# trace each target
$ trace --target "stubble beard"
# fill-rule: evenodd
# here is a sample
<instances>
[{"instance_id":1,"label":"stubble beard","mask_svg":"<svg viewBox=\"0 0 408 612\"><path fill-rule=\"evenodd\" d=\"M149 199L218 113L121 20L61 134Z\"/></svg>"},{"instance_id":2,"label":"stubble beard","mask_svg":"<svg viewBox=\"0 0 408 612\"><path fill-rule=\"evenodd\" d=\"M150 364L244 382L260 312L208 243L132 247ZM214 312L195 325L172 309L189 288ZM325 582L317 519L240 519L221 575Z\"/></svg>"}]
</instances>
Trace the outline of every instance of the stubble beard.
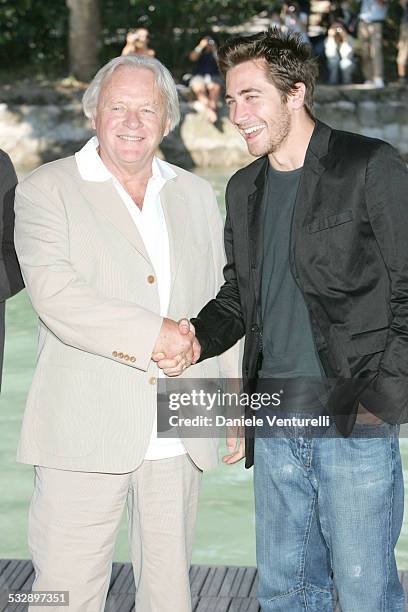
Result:
<instances>
[{"instance_id":1,"label":"stubble beard","mask_svg":"<svg viewBox=\"0 0 408 612\"><path fill-rule=\"evenodd\" d=\"M251 155L258 157L271 154L277 151L288 136L291 128L291 118L289 113L286 108L283 108L280 113L278 118L275 123L276 128L277 128L274 134L270 134L270 137L267 143L257 148L255 144L253 148L248 142L248 150Z\"/></svg>"}]
</instances>

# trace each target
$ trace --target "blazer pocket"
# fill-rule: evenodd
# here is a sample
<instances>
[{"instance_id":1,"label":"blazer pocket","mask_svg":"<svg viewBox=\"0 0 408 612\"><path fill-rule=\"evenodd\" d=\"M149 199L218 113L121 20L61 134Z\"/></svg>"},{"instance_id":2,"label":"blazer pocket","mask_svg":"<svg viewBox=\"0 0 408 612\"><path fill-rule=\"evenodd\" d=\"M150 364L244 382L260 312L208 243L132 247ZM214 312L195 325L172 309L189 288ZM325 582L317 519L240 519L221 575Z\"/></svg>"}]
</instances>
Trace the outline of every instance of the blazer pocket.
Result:
<instances>
[{"instance_id":1,"label":"blazer pocket","mask_svg":"<svg viewBox=\"0 0 408 612\"><path fill-rule=\"evenodd\" d=\"M313 233L321 231L340 225L344 224L353 220L352 210L348 209L341 212L337 214L325 217L321 217L313 220L308 226L309 233Z\"/></svg>"},{"instance_id":2,"label":"blazer pocket","mask_svg":"<svg viewBox=\"0 0 408 612\"><path fill-rule=\"evenodd\" d=\"M36 391L35 405L33 407L33 430L35 442L40 449L51 455L62 457L79 457L88 455L93 451L100 440L100 430L104 412L109 404L108 394L109 387L99 373L91 371L47 364L43 367L39 386Z\"/></svg>"},{"instance_id":3,"label":"blazer pocket","mask_svg":"<svg viewBox=\"0 0 408 612\"><path fill-rule=\"evenodd\" d=\"M389 332L389 327L367 331L352 335L351 338L352 345L354 350L357 355L362 356L368 355L384 351L386 346Z\"/></svg>"}]
</instances>

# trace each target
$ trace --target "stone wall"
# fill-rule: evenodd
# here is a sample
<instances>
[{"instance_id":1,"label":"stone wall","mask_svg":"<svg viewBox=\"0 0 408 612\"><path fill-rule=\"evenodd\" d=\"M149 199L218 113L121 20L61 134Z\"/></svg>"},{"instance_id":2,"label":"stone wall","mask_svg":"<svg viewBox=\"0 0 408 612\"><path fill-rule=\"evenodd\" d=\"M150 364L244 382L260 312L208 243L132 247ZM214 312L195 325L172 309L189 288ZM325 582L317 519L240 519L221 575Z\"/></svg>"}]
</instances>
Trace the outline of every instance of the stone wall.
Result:
<instances>
[{"instance_id":1,"label":"stone wall","mask_svg":"<svg viewBox=\"0 0 408 612\"><path fill-rule=\"evenodd\" d=\"M0 106L0 147L8 152L18 168L30 168L59 157L71 154L80 148L92 133L87 120L83 116L78 96L68 99L63 96L27 95L23 98L3 95L3 102ZM317 117L334 127L386 140L395 146L404 157L408 159L408 90L392 84L382 90L367 89L362 86L334 87L320 86L316 93L315 113ZM203 115L194 111L186 101L182 105L182 121L178 129L163 141L161 148L162 155L167 160L187 168L195 166L237 166L250 162L244 141L227 119L226 109L221 110L217 125L210 125Z\"/></svg>"}]
</instances>

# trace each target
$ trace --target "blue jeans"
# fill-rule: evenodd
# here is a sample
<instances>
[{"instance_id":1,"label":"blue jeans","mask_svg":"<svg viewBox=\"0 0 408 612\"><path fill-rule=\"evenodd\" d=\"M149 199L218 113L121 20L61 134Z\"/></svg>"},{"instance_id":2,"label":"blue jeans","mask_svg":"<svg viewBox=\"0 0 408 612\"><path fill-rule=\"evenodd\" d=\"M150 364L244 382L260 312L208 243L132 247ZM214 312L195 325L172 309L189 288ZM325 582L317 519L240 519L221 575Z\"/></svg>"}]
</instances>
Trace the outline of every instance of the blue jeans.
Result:
<instances>
[{"instance_id":1,"label":"blue jeans","mask_svg":"<svg viewBox=\"0 0 408 612\"><path fill-rule=\"evenodd\" d=\"M401 529L403 514L403 481L397 427L384 424L388 435L375 438L302 438L298 429L292 437L255 438L254 481L255 495L257 555L259 582L258 598L263 612L333 612L333 583L337 590L342 612L404 612L404 593L398 578L394 550Z\"/></svg>"}]
</instances>

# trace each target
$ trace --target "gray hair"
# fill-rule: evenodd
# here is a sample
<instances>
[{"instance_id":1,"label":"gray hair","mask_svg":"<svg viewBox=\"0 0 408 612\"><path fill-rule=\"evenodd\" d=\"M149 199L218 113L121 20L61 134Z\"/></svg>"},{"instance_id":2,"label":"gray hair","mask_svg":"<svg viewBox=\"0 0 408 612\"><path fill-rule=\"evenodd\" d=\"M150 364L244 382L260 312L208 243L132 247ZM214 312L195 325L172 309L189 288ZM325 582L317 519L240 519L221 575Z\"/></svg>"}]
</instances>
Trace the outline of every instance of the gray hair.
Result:
<instances>
[{"instance_id":1,"label":"gray hair","mask_svg":"<svg viewBox=\"0 0 408 612\"><path fill-rule=\"evenodd\" d=\"M175 129L180 120L180 112L178 95L175 83L169 71L161 62L154 58L148 56L138 55L130 55L117 57L111 60L98 71L83 95L82 103L85 116L91 119L95 117L100 91L105 80L110 77L115 70L121 66L129 66L135 69L142 68L150 70L154 73L156 83L164 99L166 111L166 118L169 122L169 130Z\"/></svg>"}]
</instances>

